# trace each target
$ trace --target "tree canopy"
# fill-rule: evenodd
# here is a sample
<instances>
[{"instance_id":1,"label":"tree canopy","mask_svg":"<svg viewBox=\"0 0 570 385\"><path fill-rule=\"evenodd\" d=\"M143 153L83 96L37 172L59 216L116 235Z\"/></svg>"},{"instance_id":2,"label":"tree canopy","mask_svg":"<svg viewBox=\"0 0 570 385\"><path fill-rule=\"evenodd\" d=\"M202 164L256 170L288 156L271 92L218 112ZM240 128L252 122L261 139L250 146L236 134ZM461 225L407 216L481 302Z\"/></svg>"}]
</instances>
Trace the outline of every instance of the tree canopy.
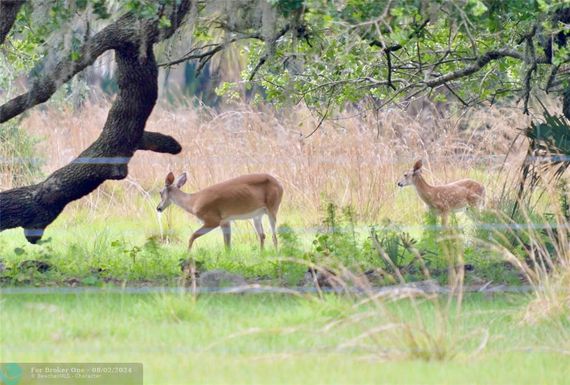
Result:
<instances>
[{"instance_id":1,"label":"tree canopy","mask_svg":"<svg viewBox=\"0 0 570 385\"><path fill-rule=\"evenodd\" d=\"M570 22L570 5L563 1L474 0L456 1L417 1L413 0L383 1L350 0L342 2L320 1L307 1L303 16L303 34L280 40L274 49L271 64L257 69L256 60L251 61L248 75L267 90L268 97L279 102L291 99L304 102L319 109L323 115L346 104L369 100L376 109L392 103L409 101L418 96L427 95L436 100L448 100L471 106L485 101L494 103L503 98L520 99L522 107L526 112L531 94L547 93L562 94L568 86L568 26ZM569 109L565 101L565 113Z\"/></svg>"}]
</instances>

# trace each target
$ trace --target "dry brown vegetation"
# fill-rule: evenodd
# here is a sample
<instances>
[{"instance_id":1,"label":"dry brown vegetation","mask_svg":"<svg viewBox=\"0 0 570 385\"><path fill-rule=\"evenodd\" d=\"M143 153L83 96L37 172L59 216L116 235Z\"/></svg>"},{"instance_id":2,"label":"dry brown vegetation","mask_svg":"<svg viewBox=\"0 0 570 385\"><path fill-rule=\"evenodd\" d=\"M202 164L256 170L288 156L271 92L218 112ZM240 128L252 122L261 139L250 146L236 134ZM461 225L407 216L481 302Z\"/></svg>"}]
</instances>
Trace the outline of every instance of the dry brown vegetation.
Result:
<instances>
[{"instance_id":1,"label":"dry brown vegetation","mask_svg":"<svg viewBox=\"0 0 570 385\"><path fill-rule=\"evenodd\" d=\"M305 137L317 125L317 120L306 108L298 107L284 111L276 111L270 107L258 108L242 105L224 108L221 112L207 107L187 108L157 107L151 116L146 128L173 135L183 145L183 152L176 156L137 152L130 164L130 175L126 181L109 183L82 203L93 205L93 201L110 195L132 211L130 195L117 192L123 188L139 193L155 192L162 183L167 172L187 171L189 176L188 190L192 191L236 175L251 172L269 172L278 177L285 186L284 207L287 212L313 218L317 216L323 201L330 200L341 206L352 204L363 220L389 216L399 220L418 218L424 210L420 201L409 191L403 192L397 189L396 181L416 158L424 158L428 181L442 183L469 175L481 179L490 191L498 189L496 175L519 129L528 124L528 117L515 108L488 108L459 113L441 112L431 103L419 103L406 111L392 107L377 114L348 111L333 119L326 121L313 136ZM43 138L37 146L38 155L45 159L44 173L49 173L70 161L98 135L108 113L108 104L87 104L79 111L62 108L35 109L22 123L28 133ZM519 139L514 156L507 158L507 171L519 165L523 141ZM1 189L10 188L10 178L3 178ZM401 214L393 211L394 207L405 207Z\"/></svg>"}]
</instances>

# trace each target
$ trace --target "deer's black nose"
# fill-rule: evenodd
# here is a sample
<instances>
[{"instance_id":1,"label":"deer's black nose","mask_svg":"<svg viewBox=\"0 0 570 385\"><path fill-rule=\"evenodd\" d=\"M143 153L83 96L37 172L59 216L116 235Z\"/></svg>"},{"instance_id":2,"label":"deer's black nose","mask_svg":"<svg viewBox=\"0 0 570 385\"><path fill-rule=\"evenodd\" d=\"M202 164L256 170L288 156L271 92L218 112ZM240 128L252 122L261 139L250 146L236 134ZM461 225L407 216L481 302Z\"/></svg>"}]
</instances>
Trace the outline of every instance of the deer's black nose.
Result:
<instances>
[{"instance_id":1,"label":"deer's black nose","mask_svg":"<svg viewBox=\"0 0 570 385\"><path fill-rule=\"evenodd\" d=\"M160 206L156 208L158 209L156 209L158 212L162 212L164 210L160 207Z\"/></svg>"}]
</instances>

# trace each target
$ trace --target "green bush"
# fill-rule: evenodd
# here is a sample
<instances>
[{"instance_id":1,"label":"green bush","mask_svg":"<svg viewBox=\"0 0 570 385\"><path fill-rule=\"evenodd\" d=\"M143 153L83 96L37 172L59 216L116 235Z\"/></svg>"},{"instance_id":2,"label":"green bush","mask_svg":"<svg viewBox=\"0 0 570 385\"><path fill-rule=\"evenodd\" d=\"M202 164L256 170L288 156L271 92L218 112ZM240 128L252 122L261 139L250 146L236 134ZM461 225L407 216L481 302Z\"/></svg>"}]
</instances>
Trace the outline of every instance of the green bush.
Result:
<instances>
[{"instance_id":1,"label":"green bush","mask_svg":"<svg viewBox=\"0 0 570 385\"><path fill-rule=\"evenodd\" d=\"M0 173L11 177L11 184L16 187L32 183L37 176L41 175L41 167L43 163L43 159L39 158L35 146L39 140L28 135L17 123L11 121L0 125Z\"/></svg>"}]
</instances>

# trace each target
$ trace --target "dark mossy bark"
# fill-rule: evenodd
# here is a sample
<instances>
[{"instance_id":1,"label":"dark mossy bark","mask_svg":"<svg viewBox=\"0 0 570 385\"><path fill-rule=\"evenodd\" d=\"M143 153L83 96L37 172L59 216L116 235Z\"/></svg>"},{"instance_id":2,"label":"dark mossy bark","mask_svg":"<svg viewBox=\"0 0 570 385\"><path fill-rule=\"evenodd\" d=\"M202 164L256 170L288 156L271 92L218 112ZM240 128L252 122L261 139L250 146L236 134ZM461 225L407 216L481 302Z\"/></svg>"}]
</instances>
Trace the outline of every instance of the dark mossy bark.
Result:
<instances>
[{"instance_id":1,"label":"dark mossy bark","mask_svg":"<svg viewBox=\"0 0 570 385\"><path fill-rule=\"evenodd\" d=\"M91 64L103 53L110 49L114 50L117 67L116 73L119 90L110 110L105 124L99 137L71 163L57 170L41 183L0 192L0 231L23 226L26 238L33 243L41 239L44 229L57 218L67 204L90 193L107 180L119 180L128 176L128 163L136 150L144 150L175 154L181 151L179 143L170 136L144 130L147 120L155 105L158 93L158 69L153 50L154 43L169 37L181 23L190 6L190 1L183 0L171 11L171 28L160 31L157 21L141 20L130 14L125 15L86 41L82 48L79 60L62 59L52 71L37 78L28 92L17 97L0 106L0 122L4 122L49 99L60 85Z\"/></svg>"}]
</instances>

